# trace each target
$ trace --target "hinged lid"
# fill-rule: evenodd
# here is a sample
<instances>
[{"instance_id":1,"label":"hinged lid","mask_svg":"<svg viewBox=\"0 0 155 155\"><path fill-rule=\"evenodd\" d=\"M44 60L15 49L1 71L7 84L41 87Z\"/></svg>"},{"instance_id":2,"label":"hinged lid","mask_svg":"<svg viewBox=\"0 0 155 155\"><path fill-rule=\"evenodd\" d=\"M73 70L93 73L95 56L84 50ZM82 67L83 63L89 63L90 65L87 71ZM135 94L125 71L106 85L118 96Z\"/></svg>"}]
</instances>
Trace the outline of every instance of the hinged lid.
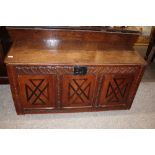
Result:
<instances>
[{"instance_id":1,"label":"hinged lid","mask_svg":"<svg viewBox=\"0 0 155 155\"><path fill-rule=\"evenodd\" d=\"M84 64L92 65L113 64L145 64L145 61L134 50L132 46L136 39L136 35L131 34L111 34L100 32L93 32L61 30L24 30L22 34L20 31L19 37L17 37L6 58L4 63L19 64L71 64L75 65Z\"/></svg>"}]
</instances>

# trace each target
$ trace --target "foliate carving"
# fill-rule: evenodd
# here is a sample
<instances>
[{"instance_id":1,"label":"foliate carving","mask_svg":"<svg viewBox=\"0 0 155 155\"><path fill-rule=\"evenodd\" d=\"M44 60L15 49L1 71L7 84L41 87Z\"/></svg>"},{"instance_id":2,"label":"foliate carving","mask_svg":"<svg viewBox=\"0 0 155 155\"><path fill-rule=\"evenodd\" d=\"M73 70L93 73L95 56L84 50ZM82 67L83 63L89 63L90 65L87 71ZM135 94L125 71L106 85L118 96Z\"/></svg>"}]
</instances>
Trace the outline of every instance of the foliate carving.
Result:
<instances>
[{"instance_id":1,"label":"foliate carving","mask_svg":"<svg viewBox=\"0 0 155 155\"><path fill-rule=\"evenodd\" d=\"M91 83L92 82L88 81L89 80L85 78L83 79L72 79L68 85L68 100L71 104L74 103L78 102L81 103L85 103L85 100L89 100L90 99L90 95Z\"/></svg>"},{"instance_id":2,"label":"foliate carving","mask_svg":"<svg viewBox=\"0 0 155 155\"><path fill-rule=\"evenodd\" d=\"M73 73L73 67L63 66L16 66L16 70L18 74L66 74Z\"/></svg>"},{"instance_id":3,"label":"foliate carving","mask_svg":"<svg viewBox=\"0 0 155 155\"><path fill-rule=\"evenodd\" d=\"M60 86L62 81L62 77L57 75L57 91L56 89L57 93L57 108L60 108L61 106L61 92L62 94L61 87Z\"/></svg>"},{"instance_id":4,"label":"foliate carving","mask_svg":"<svg viewBox=\"0 0 155 155\"><path fill-rule=\"evenodd\" d=\"M56 74L56 68L52 66L16 66L16 70L18 74Z\"/></svg>"},{"instance_id":5,"label":"foliate carving","mask_svg":"<svg viewBox=\"0 0 155 155\"><path fill-rule=\"evenodd\" d=\"M58 74L62 74L60 75L67 74L73 74L74 71L74 67L72 66L56 66L57 75Z\"/></svg>"},{"instance_id":6,"label":"foliate carving","mask_svg":"<svg viewBox=\"0 0 155 155\"><path fill-rule=\"evenodd\" d=\"M108 66L96 67L92 66L94 67L89 67L89 69L88 73L101 74L107 74L116 73L120 74L131 73L135 73L137 71L138 67L139 66Z\"/></svg>"},{"instance_id":7,"label":"foliate carving","mask_svg":"<svg viewBox=\"0 0 155 155\"><path fill-rule=\"evenodd\" d=\"M97 79L98 83L97 84L97 89L98 87L96 94L96 99L95 106L98 107L99 101L98 103L99 99L99 96L101 91L103 80L104 82L104 77L102 76L98 76Z\"/></svg>"},{"instance_id":8,"label":"foliate carving","mask_svg":"<svg viewBox=\"0 0 155 155\"><path fill-rule=\"evenodd\" d=\"M62 74L73 74L74 70L74 66L60 66L50 66L46 65L48 66L16 66L16 70L18 74ZM135 73L137 71L138 67L139 66L116 66L112 65L110 66L102 65L104 66L87 66L88 68L88 74L102 74L119 73L123 74L126 73Z\"/></svg>"}]
</instances>

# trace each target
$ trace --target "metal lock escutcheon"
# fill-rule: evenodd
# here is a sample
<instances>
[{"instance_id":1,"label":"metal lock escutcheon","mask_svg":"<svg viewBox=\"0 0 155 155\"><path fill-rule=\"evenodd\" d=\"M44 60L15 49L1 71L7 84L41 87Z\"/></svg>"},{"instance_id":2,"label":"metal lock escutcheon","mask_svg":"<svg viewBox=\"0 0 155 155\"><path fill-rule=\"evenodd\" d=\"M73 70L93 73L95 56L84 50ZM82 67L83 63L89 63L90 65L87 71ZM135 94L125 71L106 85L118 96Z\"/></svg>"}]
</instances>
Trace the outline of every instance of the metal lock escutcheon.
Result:
<instances>
[{"instance_id":1,"label":"metal lock escutcheon","mask_svg":"<svg viewBox=\"0 0 155 155\"><path fill-rule=\"evenodd\" d=\"M83 75L87 74L87 67L85 66L74 66L74 75Z\"/></svg>"}]
</instances>

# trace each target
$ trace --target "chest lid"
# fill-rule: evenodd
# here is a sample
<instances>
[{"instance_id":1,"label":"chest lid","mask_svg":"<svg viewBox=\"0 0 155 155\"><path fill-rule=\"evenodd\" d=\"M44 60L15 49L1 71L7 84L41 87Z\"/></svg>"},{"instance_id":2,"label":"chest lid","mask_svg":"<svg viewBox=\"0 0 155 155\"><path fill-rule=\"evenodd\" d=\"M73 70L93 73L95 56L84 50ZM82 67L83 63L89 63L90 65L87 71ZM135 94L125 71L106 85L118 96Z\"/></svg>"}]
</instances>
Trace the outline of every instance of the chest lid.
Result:
<instances>
[{"instance_id":1,"label":"chest lid","mask_svg":"<svg viewBox=\"0 0 155 155\"><path fill-rule=\"evenodd\" d=\"M34 31L28 30L30 31L23 31L22 37L17 38L14 42L7 56L6 55L5 63L10 64L58 64L81 65L79 64L86 65L91 65L114 64L145 64L145 61L143 59L132 47L135 39L135 36L131 34L126 35L120 34L110 34L99 32L72 31L66 30L68 31L62 30L32 30Z\"/></svg>"}]
</instances>

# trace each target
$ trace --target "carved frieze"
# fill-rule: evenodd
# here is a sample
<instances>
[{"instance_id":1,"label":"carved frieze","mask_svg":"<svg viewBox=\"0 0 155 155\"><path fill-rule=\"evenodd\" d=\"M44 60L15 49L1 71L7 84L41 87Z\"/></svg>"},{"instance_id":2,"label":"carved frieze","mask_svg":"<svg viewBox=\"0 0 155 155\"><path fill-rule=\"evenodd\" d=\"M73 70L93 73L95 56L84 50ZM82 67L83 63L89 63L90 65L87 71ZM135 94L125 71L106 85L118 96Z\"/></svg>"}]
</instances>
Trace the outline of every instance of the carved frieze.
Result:
<instances>
[{"instance_id":1,"label":"carved frieze","mask_svg":"<svg viewBox=\"0 0 155 155\"><path fill-rule=\"evenodd\" d=\"M73 74L74 68L74 66L16 66L16 70L18 74ZM112 73L113 74L117 73L121 74L130 73L135 73L137 71L138 67L139 66L86 66L88 67L88 71L87 74L108 74Z\"/></svg>"}]
</instances>

